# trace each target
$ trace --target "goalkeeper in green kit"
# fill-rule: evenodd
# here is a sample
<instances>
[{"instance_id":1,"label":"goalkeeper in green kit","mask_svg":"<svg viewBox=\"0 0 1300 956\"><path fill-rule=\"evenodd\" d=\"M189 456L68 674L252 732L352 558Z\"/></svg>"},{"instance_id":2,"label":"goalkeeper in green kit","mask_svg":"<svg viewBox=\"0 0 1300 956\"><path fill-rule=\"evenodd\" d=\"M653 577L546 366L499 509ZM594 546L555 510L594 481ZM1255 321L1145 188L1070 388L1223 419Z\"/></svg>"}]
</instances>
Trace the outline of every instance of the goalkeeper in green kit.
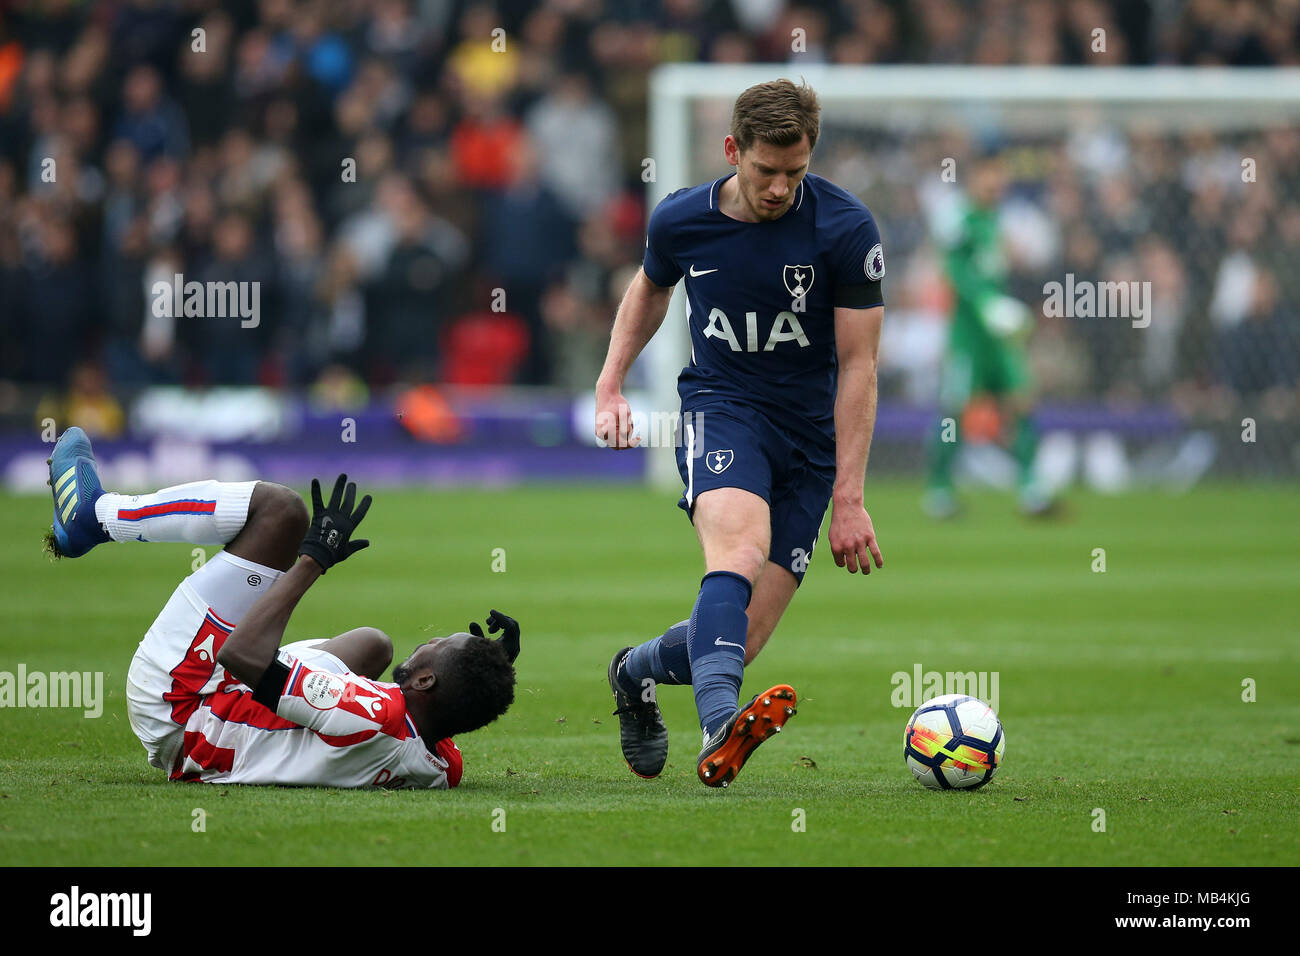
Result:
<instances>
[{"instance_id":1,"label":"goalkeeper in green kit","mask_svg":"<svg viewBox=\"0 0 1300 956\"><path fill-rule=\"evenodd\" d=\"M1017 463L1020 506L1027 514L1043 514L1053 509L1053 499L1043 491L1033 470L1038 441L1031 415L1032 389L1025 344L1033 325L1030 311L1023 303L1004 294L1007 265L998 218L998 206L1005 189L1005 175L1000 157L992 155L977 159L968 198L946 237L945 269L954 293L953 314L940 385L940 421L930 439L927 485L922 507L935 518L951 517L959 510L951 471L960 446L963 412L973 399L989 398L997 404L1004 439Z\"/></svg>"}]
</instances>

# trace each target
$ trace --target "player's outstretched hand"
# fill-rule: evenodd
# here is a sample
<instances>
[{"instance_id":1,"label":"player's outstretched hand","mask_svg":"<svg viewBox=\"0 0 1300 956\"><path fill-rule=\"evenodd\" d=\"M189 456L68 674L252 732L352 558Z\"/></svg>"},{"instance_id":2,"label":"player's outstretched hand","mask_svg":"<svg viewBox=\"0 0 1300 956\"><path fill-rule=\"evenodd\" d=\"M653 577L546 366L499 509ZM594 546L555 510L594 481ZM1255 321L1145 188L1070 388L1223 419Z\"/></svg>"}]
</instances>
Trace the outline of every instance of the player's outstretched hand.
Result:
<instances>
[{"instance_id":1,"label":"player's outstretched hand","mask_svg":"<svg viewBox=\"0 0 1300 956\"><path fill-rule=\"evenodd\" d=\"M641 437L634 434L634 429L630 405L620 392L616 391L604 395L598 388L597 393L595 423L595 436L606 443L609 447L620 450L637 447L641 442Z\"/></svg>"},{"instance_id":2,"label":"player's outstretched hand","mask_svg":"<svg viewBox=\"0 0 1300 956\"><path fill-rule=\"evenodd\" d=\"M347 481L347 474L340 474L337 478L328 507L322 503L321 487L318 479L312 480L312 522L299 548L299 554L309 556L319 564L323 574L331 567L370 545L368 539L350 540L351 536L369 509L372 499L368 494L354 507L357 485Z\"/></svg>"},{"instance_id":3,"label":"player's outstretched hand","mask_svg":"<svg viewBox=\"0 0 1300 956\"><path fill-rule=\"evenodd\" d=\"M487 618L489 633L503 632L500 642L507 654L509 660L512 664L520 653L520 627L516 620L492 608ZM476 622L472 622L469 626L470 633L476 636L485 637L484 633L480 625Z\"/></svg>"},{"instance_id":4,"label":"player's outstretched hand","mask_svg":"<svg viewBox=\"0 0 1300 956\"><path fill-rule=\"evenodd\" d=\"M877 542L872 522L866 510L858 505L833 508L829 540L835 562L839 567L846 567L850 573L857 573L859 566L863 574L870 574L872 560L877 568L883 568L883 558Z\"/></svg>"}]
</instances>

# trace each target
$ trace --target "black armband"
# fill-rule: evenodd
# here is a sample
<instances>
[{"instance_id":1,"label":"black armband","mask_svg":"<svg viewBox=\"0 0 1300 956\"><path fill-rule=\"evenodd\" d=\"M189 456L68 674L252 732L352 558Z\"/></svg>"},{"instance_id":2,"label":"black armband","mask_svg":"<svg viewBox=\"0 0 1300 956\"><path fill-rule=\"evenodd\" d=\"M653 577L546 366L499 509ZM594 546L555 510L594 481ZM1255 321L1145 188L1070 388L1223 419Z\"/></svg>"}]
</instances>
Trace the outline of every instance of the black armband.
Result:
<instances>
[{"instance_id":1,"label":"black armband","mask_svg":"<svg viewBox=\"0 0 1300 956\"><path fill-rule=\"evenodd\" d=\"M883 300L880 280L875 280L862 284L848 284L837 286L833 293L833 307L861 309L874 307L883 305Z\"/></svg>"},{"instance_id":2,"label":"black armband","mask_svg":"<svg viewBox=\"0 0 1300 956\"><path fill-rule=\"evenodd\" d=\"M290 672L289 668L277 658L269 665L253 691L252 699L275 712Z\"/></svg>"}]
</instances>

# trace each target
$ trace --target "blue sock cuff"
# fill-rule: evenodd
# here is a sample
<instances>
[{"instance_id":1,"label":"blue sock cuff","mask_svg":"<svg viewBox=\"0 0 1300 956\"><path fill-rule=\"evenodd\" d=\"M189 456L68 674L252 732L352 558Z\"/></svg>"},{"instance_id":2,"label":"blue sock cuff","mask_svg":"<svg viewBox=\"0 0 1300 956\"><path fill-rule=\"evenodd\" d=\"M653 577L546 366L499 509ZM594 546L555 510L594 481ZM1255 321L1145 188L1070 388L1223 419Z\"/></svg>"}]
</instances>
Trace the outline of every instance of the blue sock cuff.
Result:
<instances>
[{"instance_id":1,"label":"blue sock cuff","mask_svg":"<svg viewBox=\"0 0 1300 956\"><path fill-rule=\"evenodd\" d=\"M619 673L621 686L629 694L640 693L643 678L650 677L658 684L672 685L691 684L692 680L687 636L689 621L683 621L669 629L662 635L632 649Z\"/></svg>"},{"instance_id":2,"label":"blue sock cuff","mask_svg":"<svg viewBox=\"0 0 1300 956\"><path fill-rule=\"evenodd\" d=\"M731 605L703 604L697 606L693 619L693 626L688 629L688 647L692 662L701 657L717 653L732 654L740 657L743 662L748 620L746 612ZM727 643L719 644L715 641L726 639Z\"/></svg>"},{"instance_id":3,"label":"blue sock cuff","mask_svg":"<svg viewBox=\"0 0 1300 956\"><path fill-rule=\"evenodd\" d=\"M702 728L708 733L726 720L735 710L743 677L747 624L747 608L752 590L750 583L741 575L726 571L716 571L704 576L688 628L687 640L696 705Z\"/></svg>"},{"instance_id":4,"label":"blue sock cuff","mask_svg":"<svg viewBox=\"0 0 1300 956\"><path fill-rule=\"evenodd\" d=\"M667 679L659 682L668 683L688 684L692 683L692 674L689 657L689 645L687 639L689 620L680 623L671 628L660 638L659 649L660 665Z\"/></svg>"},{"instance_id":5,"label":"blue sock cuff","mask_svg":"<svg viewBox=\"0 0 1300 956\"><path fill-rule=\"evenodd\" d=\"M702 579L699 595L700 603L711 604L728 604L736 606L743 611L747 609L752 593L752 586L748 580L738 573L727 571L708 572Z\"/></svg>"}]
</instances>

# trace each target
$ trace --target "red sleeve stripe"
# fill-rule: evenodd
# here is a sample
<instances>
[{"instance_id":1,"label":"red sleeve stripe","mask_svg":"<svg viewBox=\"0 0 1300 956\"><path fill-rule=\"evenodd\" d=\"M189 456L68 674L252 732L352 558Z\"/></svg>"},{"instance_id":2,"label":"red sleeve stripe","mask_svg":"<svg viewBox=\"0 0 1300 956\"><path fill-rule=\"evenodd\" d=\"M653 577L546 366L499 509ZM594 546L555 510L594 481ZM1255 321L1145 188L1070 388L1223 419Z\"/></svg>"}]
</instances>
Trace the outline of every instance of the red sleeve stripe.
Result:
<instances>
[{"instance_id":1,"label":"red sleeve stripe","mask_svg":"<svg viewBox=\"0 0 1300 956\"><path fill-rule=\"evenodd\" d=\"M342 748L363 743L375 737L379 730L366 730L347 735L329 735L314 731L319 739L327 745L338 748Z\"/></svg>"},{"instance_id":2,"label":"red sleeve stripe","mask_svg":"<svg viewBox=\"0 0 1300 956\"><path fill-rule=\"evenodd\" d=\"M276 714L252 698L252 691L244 691L210 695L208 702L212 715L224 721L242 724L261 730L281 730L297 728L299 725Z\"/></svg>"},{"instance_id":3,"label":"red sleeve stripe","mask_svg":"<svg viewBox=\"0 0 1300 956\"><path fill-rule=\"evenodd\" d=\"M157 504L135 509L118 509L118 520L131 521L170 515L199 514L214 514L216 500L207 501L190 499Z\"/></svg>"}]
</instances>

